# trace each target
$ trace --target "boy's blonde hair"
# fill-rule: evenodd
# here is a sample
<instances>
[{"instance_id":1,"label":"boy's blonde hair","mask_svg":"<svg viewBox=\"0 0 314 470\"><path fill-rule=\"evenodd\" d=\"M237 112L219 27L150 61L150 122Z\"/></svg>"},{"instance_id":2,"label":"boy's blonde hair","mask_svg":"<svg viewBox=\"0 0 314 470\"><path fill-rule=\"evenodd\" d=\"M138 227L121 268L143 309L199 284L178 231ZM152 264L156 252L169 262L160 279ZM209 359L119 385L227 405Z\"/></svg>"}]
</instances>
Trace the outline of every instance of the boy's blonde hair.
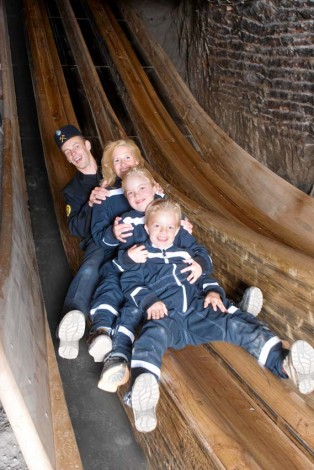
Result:
<instances>
[{"instance_id":1,"label":"boy's blonde hair","mask_svg":"<svg viewBox=\"0 0 314 470\"><path fill-rule=\"evenodd\" d=\"M123 176L122 181L122 188L125 192L126 188L126 183L129 177L134 175L138 176L136 175L142 176L149 180L149 181L153 187L156 183L152 175L148 169L144 167L140 167L138 166L131 169Z\"/></svg>"},{"instance_id":2,"label":"boy's blonde hair","mask_svg":"<svg viewBox=\"0 0 314 470\"><path fill-rule=\"evenodd\" d=\"M104 149L101 161L101 166L103 178L106 180L108 185L111 186L115 181L117 176L114 171L113 160L113 154L116 149L122 146L127 146L134 157L136 161L138 166L144 166L144 159L139 148L133 140L129 139L120 139L115 141L111 141L107 143Z\"/></svg>"},{"instance_id":3,"label":"boy's blonde hair","mask_svg":"<svg viewBox=\"0 0 314 470\"><path fill-rule=\"evenodd\" d=\"M145 212L145 221L147 226L151 217L158 212L163 211L167 211L175 213L176 223L176 228L180 227L181 223L182 215L182 211L179 203L170 198L166 199L158 199L151 202L148 206Z\"/></svg>"}]
</instances>

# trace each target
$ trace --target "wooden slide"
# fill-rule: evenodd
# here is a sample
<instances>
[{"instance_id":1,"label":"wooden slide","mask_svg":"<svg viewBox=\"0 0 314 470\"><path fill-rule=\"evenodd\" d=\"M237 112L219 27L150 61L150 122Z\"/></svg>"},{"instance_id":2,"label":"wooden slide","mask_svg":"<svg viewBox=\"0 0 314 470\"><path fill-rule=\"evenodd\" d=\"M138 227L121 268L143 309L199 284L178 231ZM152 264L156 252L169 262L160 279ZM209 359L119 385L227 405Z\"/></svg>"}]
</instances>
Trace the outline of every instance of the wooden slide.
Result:
<instances>
[{"instance_id":1,"label":"wooden slide","mask_svg":"<svg viewBox=\"0 0 314 470\"><path fill-rule=\"evenodd\" d=\"M45 312L38 273L27 202L27 197L22 158L11 63L10 46L4 4L0 0L0 58L2 77L4 106L3 113L3 124L4 136L1 171L0 274L0 310L1 314L0 331L0 398L20 446L28 467L32 470L81 469L81 462L64 398L63 391Z\"/></svg>"},{"instance_id":2,"label":"wooden slide","mask_svg":"<svg viewBox=\"0 0 314 470\"><path fill-rule=\"evenodd\" d=\"M106 2L86 0L103 41L102 48L110 65L117 87L131 117L149 166L167 192L179 200L192 222L197 238L212 251L216 273L230 296L237 300L247 285L258 285L263 291L266 303L261 316L282 338L291 341L301 337L313 343L313 281L314 277L313 246L313 201L262 167L223 134L196 104L177 75L172 82L165 72L176 73L171 67L161 68L162 59L151 64L165 84L171 83L169 101L187 120L186 108L196 113L191 122L186 121L201 151L194 149L172 120L144 72L131 46ZM145 450L151 468L189 469L228 468L311 468L313 461L314 438L312 427L314 421L313 396L301 396L288 381L280 381L267 371L260 368L250 356L238 348L217 344L166 353L162 372L161 397L158 409L159 426L155 431L146 435L133 432ZM14 415L8 412L13 403L3 401L3 383L8 383L26 404L22 408L32 421L32 430L50 467L36 467L29 454L30 468L63 468L55 463L57 455L65 468L74 468L64 464L52 418L49 380L55 359L52 354L47 355L46 322L40 294L33 300L34 286L24 285L38 277L23 274L22 261L37 274L34 262L30 263L28 243L32 243L29 233L23 236L29 222L21 224L21 217L25 218L25 189L12 183L12 177L6 176L11 182L6 197L2 196L2 222L5 215L10 223L1 223L1 283L7 320L1 323L1 361L5 362L4 379L0 384L1 398L14 428ZM56 128L68 122L77 123L44 4L42 0L24 0L25 15L32 60L32 71L43 149L57 216L67 256L74 272L81 260L77 243L68 233L60 190L71 176L71 168L57 152L51 136ZM64 24L68 43L83 81L84 89L102 143L126 134L104 92L84 38L68 0L58 0L57 4ZM242 175L256 173L265 187L276 179L288 193L285 203L275 187L269 197L277 200L273 211L269 211L270 202L263 204L263 196L256 185L256 196L244 191L245 182L234 165L227 176L224 154L241 159ZM139 41L147 52L147 58L155 56L148 51L159 50L143 29L135 15L126 9L131 29L140 31ZM16 343L15 316L22 308L25 312L25 328L30 334ZM38 363L37 350L41 352L40 359L46 362L47 377L41 375L42 383L34 383L31 372ZM36 320L42 326L37 338L31 338L31 322L38 309ZM39 393L47 417L38 416L38 408L34 414L32 404L37 402ZM23 280L23 298L10 295L9 285L22 285ZM290 210L300 229L293 228L285 215ZM15 142L9 133L11 128L5 120L5 137L8 142ZM8 246L18 250L19 256L7 258ZM25 448L25 434L16 433L23 452ZM16 239L14 244L6 242L13 234ZM15 344L24 349L17 355ZM221 172L213 173L218 162ZM4 176L12 171L4 166ZM13 113L11 103L6 112ZM210 162L209 153L216 164Z\"/></svg>"}]
</instances>

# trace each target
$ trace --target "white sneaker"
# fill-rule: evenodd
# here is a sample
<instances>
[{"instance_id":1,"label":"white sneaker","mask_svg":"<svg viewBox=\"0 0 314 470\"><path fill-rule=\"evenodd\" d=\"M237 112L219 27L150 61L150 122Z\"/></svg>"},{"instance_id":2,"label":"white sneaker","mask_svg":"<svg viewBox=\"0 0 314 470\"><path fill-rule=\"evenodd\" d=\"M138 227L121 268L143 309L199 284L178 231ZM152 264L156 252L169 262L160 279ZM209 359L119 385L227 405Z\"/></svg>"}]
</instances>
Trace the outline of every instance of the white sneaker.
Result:
<instances>
[{"instance_id":1,"label":"white sneaker","mask_svg":"<svg viewBox=\"0 0 314 470\"><path fill-rule=\"evenodd\" d=\"M60 340L60 342L58 350L59 356L68 359L74 359L78 356L79 348L79 340L83 337L85 329L85 315L81 311L77 310L72 310L65 315L61 321L58 328L58 337Z\"/></svg>"},{"instance_id":2,"label":"white sneaker","mask_svg":"<svg viewBox=\"0 0 314 470\"><path fill-rule=\"evenodd\" d=\"M314 389L314 348L310 346L307 342L300 340L293 343L290 351L283 364L284 370L297 387L302 394L310 394Z\"/></svg>"},{"instance_id":3,"label":"white sneaker","mask_svg":"<svg viewBox=\"0 0 314 470\"><path fill-rule=\"evenodd\" d=\"M136 429L140 432L151 432L157 427L156 407L159 399L159 385L155 376L150 373L143 373L137 377L132 388L131 399L135 422Z\"/></svg>"},{"instance_id":4,"label":"white sneaker","mask_svg":"<svg viewBox=\"0 0 314 470\"><path fill-rule=\"evenodd\" d=\"M125 358L118 356L112 356L114 357L109 357L105 360L103 369L98 384L98 388L111 393L115 393L118 387L128 382L129 378L129 371L128 362Z\"/></svg>"},{"instance_id":5,"label":"white sneaker","mask_svg":"<svg viewBox=\"0 0 314 470\"><path fill-rule=\"evenodd\" d=\"M104 360L105 355L112 350L112 341L107 332L101 332L103 333L97 335L91 342L88 348L88 351L90 355L94 357L94 362L103 362Z\"/></svg>"},{"instance_id":6,"label":"white sneaker","mask_svg":"<svg viewBox=\"0 0 314 470\"><path fill-rule=\"evenodd\" d=\"M247 312L251 314L256 317L260 312L262 308L263 304L263 295L261 290L257 287L252 286L254 287L247 288L244 293L242 298L238 306L238 308L242 311Z\"/></svg>"}]
</instances>

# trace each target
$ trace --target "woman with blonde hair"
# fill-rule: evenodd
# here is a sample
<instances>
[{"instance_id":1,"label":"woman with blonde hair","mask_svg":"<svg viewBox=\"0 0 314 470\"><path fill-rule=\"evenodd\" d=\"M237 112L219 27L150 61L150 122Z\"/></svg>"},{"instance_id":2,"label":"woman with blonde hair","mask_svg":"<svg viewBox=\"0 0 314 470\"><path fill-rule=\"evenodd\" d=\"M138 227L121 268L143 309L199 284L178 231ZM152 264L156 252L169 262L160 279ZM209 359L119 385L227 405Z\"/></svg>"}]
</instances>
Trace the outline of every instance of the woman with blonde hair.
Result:
<instances>
[{"instance_id":1,"label":"woman with blonde hair","mask_svg":"<svg viewBox=\"0 0 314 470\"><path fill-rule=\"evenodd\" d=\"M114 186L116 183L117 177L121 179L124 173L126 173L131 167L136 166L144 167L144 159L139 148L133 140L129 139L119 139L121 140L111 141L107 143L104 149L101 162L102 174L107 186ZM133 165L133 158L136 162L136 165ZM132 156L132 161L130 158Z\"/></svg>"},{"instance_id":2,"label":"woman with blonde hair","mask_svg":"<svg viewBox=\"0 0 314 470\"><path fill-rule=\"evenodd\" d=\"M116 228L119 224L119 236L121 238L133 228L131 224L120 224L120 216L131 208L121 186L123 176L133 167L144 167L144 159L139 148L132 139L120 139L108 142L104 149L101 163L103 178L103 184L108 191L107 198L94 204L92 213L91 226L92 235L95 243L104 249L104 261L100 273L100 280L91 302L90 318L91 324L90 335L88 340L89 346L89 352L94 358L95 362L103 361L105 354L110 351L112 346L111 337L111 332L116 322L123 299L119 281L119 274L112 268L111 261L117 252L117 246L105 244L104 235L107 228L112 225Z\"/></svg>"}]
</instances>

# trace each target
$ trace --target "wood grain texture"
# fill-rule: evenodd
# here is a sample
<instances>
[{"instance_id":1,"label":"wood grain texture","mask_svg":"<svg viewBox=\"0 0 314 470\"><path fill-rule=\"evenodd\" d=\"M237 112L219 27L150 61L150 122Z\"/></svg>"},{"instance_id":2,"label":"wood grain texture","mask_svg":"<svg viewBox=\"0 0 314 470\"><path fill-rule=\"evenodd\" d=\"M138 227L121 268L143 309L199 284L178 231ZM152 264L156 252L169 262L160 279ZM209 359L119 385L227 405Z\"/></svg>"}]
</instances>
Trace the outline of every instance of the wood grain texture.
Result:
<instances>
[{"instance_id":1,"label":"wood grain texture","mask_svg":"<svg viewBox=\"0 0 314 470\"><path fill-rule=\"evenodd\" d=\"M36 92L35 96L37 109L41 117L39 124L50 187L52 192L55 211L58 222L63 243L72 268L75 272L80 264L81 256L77 248L78 238L69 236L62 190L74 174L75 170L57 148L53 138L54 132L60 127L69 123L78 126L76 117L74 113L58 55L44 4L35 0L24 0L26 24L32 59L32 77ZM42 51L48 51L44 55Z\"/></svg>"},{"instance_id":2,"label":"wood grain texture","mask_svg":"<svg viewBox=\"0 0 314 470\"><path fill-rule=\"evenodd\" d=\"M313 255L314 251L314 200L282 179L257 161L241 148L211 120L195 99L160 47L148 37L139 20L128 5L124 3L126 14L132 29L136 31L137 42L148 59L148 63L154 66L164 95L182 117L194 140L198 153L176 127L153 89L134 52L121 33L109 10L94 0L88 0L92 8L96 12L95 19L105 38L107 47L113 53L114 49L118 49L115 64L128 95L128 109L137 121L138 132L145 142L149 140L154 147L147 150L151 165L157 170L162 159L164 174L169 183L204 206L237 219L257 231ZM183 170L188 166L190 170L188 175Z\"/></svg>"},{"instance_id":3,"label":"wood grain texture","mask_svg":"<svg viewBox=\"0 0 314 470\"><path fill-rule=\"evenodd\" d=\"M161 398L158 407L159 427L152 433L145 435L134 432L146 452L151 468L187 469L224 468L275 468L283 458L286 468L310 468L313 463L312 425L314 418L311 397L302 396L285 383L265 372L246 354L215 345L212 349L191 348L175 353L166 354L162 372ZM148 165L167 193L178 199L186 213L193 223L196 236L213 254L216 276L221 280L229 295L238 300L245 286L255 284L261 287L265 296L265 308L261 315L280 336L290 341L301 337L311 341L313 337L313 284L314 264L311 256L278 240L245 222L249 214L239 221L235 212L230 215L229 210L233 202L230 193L221 196L199 172L203 168L200 155L188 151L182 161L181 154L187 146L185 138L177 133L174 123L164 122L163 108L152 99L154 92L142 78L142 71L137 70L137 64L126 51L130 48L106 6L92 0L88 0L100 30L110 45L113 65L120 71L115 72L121 95L130 109L148 160ZM39 77L46 72L36 59L34 70L39 86L35 87L38 103L38 114L42 129L43 147L49 149L52 138L48 103L56 90L46 82L44 94L40 94L42 84ZM68 14L69 42L74 53L79 54L79 27L73 16ZM115 116L106 116L110 109L98 100L90 100L95 120L101 113L104 121L117 123ZM46 163L56 188L60 185L58 167L60 160ZM87 96L92 96L92 86L99 87L96 75L91 73L94 83L86 79ZM80 63L84 74L83 62L92 66L87 48L81 48L82 56ZM30 18L28 22L28 32L33 37L35 24ZM242 207L243 201L237 198L234 204L240 214ZM33 0L25 0L26 4L34 7L41 3ZM34 40L34 55L38 55L39 40ZM30 11L26 15L37 17L40 11ZM48 22L44 20L46 34L50 37ZM53 159L53 155L47 150L44 158ZM67 103L71 102L63 89L62 95ZM65 1L62 7L68 12L69 2ZM56 59L52 53L46 64ZM122 398L125 387L118 392ZM105 139L99 127L100 139ZM58 59L54 66L58 71ZM65 229L62 237L68 237ZM275 452L266 452L273 447ZM62 211L57 204L56 211ZM127 409L132 421L132 413Z\"/></svg>"},{"instance_id":4,"label":"wood grain texture","mask_svg":"<svg viewBox=\"0 0 314 470\"><path fill-rule=\"evenodd\" d=\"M0 397L29 469L34 470L44 470L81 469L80 459L77 449L63 394L59 392L59 400L51 400L52 388L62 387L52 347L50 335L46 322L46 313L44 308L29 214L15 97L9 36L6 21L4 2L0 1L0 58L2 73L4 107L3 108L3 128L4 132L1 195L0 254L1 263L0 276L0 309L1 313L0 332ZM61 432L60 423L56 417L63 408L62 432L64 433L63 447L56 445L55 437ZM76 464L64 465L64 457ZM65 442L72 450L71 454L65 450Z\"/></svg>"}]
</instances>

